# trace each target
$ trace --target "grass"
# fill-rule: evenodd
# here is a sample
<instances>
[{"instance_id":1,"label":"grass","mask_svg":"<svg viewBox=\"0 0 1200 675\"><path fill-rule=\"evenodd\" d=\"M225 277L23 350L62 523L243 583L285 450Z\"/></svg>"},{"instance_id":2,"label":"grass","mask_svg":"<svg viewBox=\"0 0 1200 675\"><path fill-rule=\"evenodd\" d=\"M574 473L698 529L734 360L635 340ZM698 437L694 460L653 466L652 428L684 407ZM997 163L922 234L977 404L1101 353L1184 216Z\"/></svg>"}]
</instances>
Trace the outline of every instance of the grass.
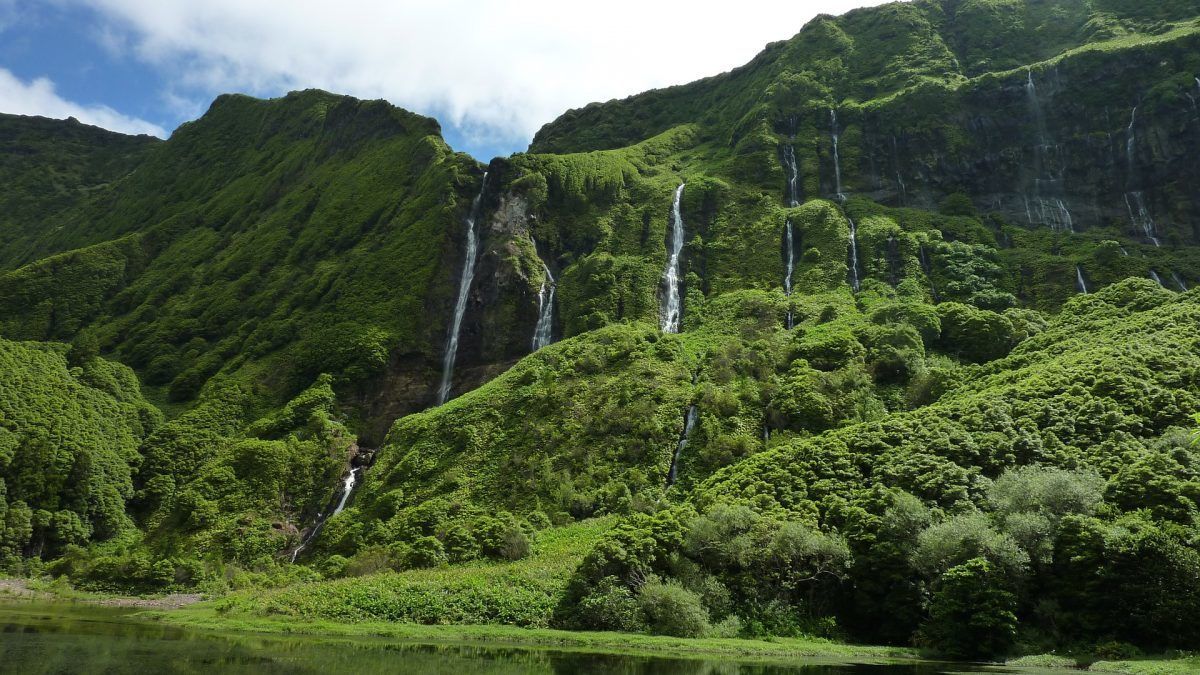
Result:
<instances>
[{"instance_id":1,"label":"grass","mask_svg":"<svg viewBox=\"0 0 1200 675\"><path fill-rule=\"evenodd\" d=\"M600 653L667 656L708 655L734 658L804 658L869 660L918 659L916 649L851 645L818 638L796 638L761 640L725 639L691 639L621 633L564 631L546 628L560 591L584 554L598 538L617 521L609 516L540 532L529 558L509 563L482 563L318 582L277 590L234 593L224 598L176 610L150 612L145 615L170 624L206 630L388 639L427 643L485 643ZM524 625L479 625L464 608L485 619L486 612L511 610L517 613L506 618L524 620ZM458 611L468 620L455 625L425 625L412 619L424 619L444 624ZM489 599L505 604L487 606ZM512 599L524 604L514 608Z\"/></svg>"},{"instance_id":2,"label":"grass","mask_svg":"<svg viewBox=\"0 0 1200 675\"><path fill-rule=\"evenodd\" d=\"M817 638L783 638L767 640L678 638L625 633L564 631L551 629L485 625L426 625L372 621L352 624L321 620L301 621L275 618L222 616L210 606L197 606L166 612L150 612L146 615L170 624L209 630L350 637L376 637L426 643L484 642L492 644L549 648L600 653L665 656L707 655L746 658L794 657L865 660L916 659L919 653L911 648L850 645Z\"/></svg>"},{"instance_id":3,"label":"grass","mask_svg":"<svg viewBox=\"0 0 1200 675\"><path fill-rule=\"evenodd\" d=\"M379 621L430 624L501 624L540 628L547 626L571 574L596 540L616 522L611 516L581 522L565 527L545 530L535 537L532 554L515 562L477 561L465 564L307 583L266 591L259 589L234 593L208 604L212 610L222 615L248 619L282 617L299 620L356 623Z\"/></svg>"}]
</instances>

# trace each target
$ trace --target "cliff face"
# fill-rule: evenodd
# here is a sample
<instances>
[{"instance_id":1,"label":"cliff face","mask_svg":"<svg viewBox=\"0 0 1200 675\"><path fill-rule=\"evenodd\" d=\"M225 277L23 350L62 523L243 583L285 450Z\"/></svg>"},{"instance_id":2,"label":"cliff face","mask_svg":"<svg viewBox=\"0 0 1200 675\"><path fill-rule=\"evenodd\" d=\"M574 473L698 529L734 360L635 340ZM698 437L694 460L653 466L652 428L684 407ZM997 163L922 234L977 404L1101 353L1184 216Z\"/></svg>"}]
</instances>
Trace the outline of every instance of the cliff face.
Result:
<instances>
[{"instance_id":1,"label":"cliff face","mask_svg":"<svg viewBox=\"0 0 1200 675\"><path fill-rule=\"evenodd\" d=\"M930 87L840 113L847 122L843 173L848 188L885 203L931 209L952 192L969 195L981 212L999 212L1009 223L1073 231L1101 230L1120 233L1147 242L1194 244L1199 240L1200 169L1192 159L1200 149L1200 112L1195 105L1200 89L1194 73L1200 70L1200 36L1192 33L1135 48L1087 51L1013 72L979 78L949 91ZM819 142L809 158L822 194L833 193L828 144Z\"/></svg>"}]
</instances>

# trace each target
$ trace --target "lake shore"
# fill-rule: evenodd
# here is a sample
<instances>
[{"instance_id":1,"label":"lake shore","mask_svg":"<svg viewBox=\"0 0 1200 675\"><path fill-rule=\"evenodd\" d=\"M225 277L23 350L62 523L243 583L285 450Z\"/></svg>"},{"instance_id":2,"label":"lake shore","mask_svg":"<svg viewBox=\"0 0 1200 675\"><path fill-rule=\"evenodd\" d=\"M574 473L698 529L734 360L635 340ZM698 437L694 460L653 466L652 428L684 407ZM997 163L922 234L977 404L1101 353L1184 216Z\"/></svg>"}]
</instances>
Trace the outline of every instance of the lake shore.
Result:
<instances>
[{"instance_id":1,"label":"lake shore","mask_svg":"<svg viewBox=\"0 0 1200 675\"><path fill-rule=\"evenodd\" d=\"M769 638L760 640L736 638L681 638L640 634L576 631L496 625L430 625L379 621L349 622L272 617L238 612L222 612L198 594L170 594L159 596L116 596L76 590L46 581L10 578L0 580L0 600L47 600L145 610L137 613L141 618L180 627L224 633L290 635L353 639L382 639L410 643L458 645L473 644L573 652L637 656L691 658L727 658L742 661L776 662L794 659L827 663L890 664L903 663L929 663L928 657L915 648L848 644L821 638ZM1082 669L1071 658L1034 656L995 665L1003 671L1029 674L1065 672L1124 673L1131 675L1181 675L1200 672L1200 656L1186 655L1114 661L1097 661Z\"/></svg>"},{"instance_id":2,"label":"lake shore","mask_svg":"<svg viewBox=\"0 0 1200 675\"><path fill-rule=\"evenodd\" d=\"M0 578L0 600L7 597L29 599L76 601L105 606L167 610L175 610L195 604L205 599L199 593L175 593L156 596L137 596L109 595L56 587L52 582L15 578Z\"/></svg>"}]
</instances>

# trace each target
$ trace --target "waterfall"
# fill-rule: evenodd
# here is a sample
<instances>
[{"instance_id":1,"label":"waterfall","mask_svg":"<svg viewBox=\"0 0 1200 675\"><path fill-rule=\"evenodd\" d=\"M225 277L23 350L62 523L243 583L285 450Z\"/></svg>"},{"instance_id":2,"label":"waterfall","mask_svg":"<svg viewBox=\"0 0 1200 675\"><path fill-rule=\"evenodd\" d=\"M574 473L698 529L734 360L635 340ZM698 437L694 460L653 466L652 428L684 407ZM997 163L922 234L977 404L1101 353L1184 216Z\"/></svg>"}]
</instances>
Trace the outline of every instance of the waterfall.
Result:
<instances>
[{"instance_id":1,"label":"waterfall","mask_svg":"<svg viewBox=\"0 0 1200 675\"><path fill-rule=\"evenodd\" d=\"M662 309L661 329L666 333L678 333L681 325L681 293L680 264L684 242L684 226L681 210L681 200L686 183L681 183L675 192L671 218L672 228L669 260L664 275L665 292Z\"/></svg>"},{"instance_id":2,"label":"waterfall","mask_svg":"<svg viewBox=\"0 0 1200 675\"><path fill-rule=\"evenodd\" d=\"M1185 292L1189 290L1189 289L1186 283L1176 272L1172 271L1171 274L1174 281L1181 291Z\"/></svg>"},{"instance_id":3,"label":"waterfall","mask_svg":"<svg viewBox=\"0 0 1200 675\"><path fill-rule=\"evenodd\" d=\"M1030 112L1034 119L1037 131L1037 139L1034 149L1034 199L1039 217L1037 222L1050 225L1052 231L1062 231L1075 232L1073 218L1062 196L1062 171L1052 164L1051 158L1059 153L1059 148L1050 139L1036 86L1031 69L1027 69L1027 82L1025 86ZM1034 223L1030 206L1029 197L1024 196L1027 220L1030 224ZM1047 184L1047 189L1043 189L1043 184Z\"/></svg>"},{"instance_id":4,"label":"waterfall","mask_svg":"<svg viewBox=\"0 0 1200 675\"><path fill-rule=\"evenodd\" d=\"M667 480L667 488L671 487L677 481L678 463L681 455L687 444L690 435L698 419L698 410L695 404L689 406L685 415L685 422L684 429L678 442L669 470Z\"/></svg>"},{"instance_id":5,"label":"waterfall","mask_svg":"<svg viewBox=\"0 0 1200 675\"><path fill-rule=\"evenodd\" d=\"M792 292L792 284L794 265L794 251L793 228L791 220L786 220L785 235L786 257L786 272L784 280L785 295L790 299ZM787 313L786 326L789 330L794 327L793 314L789 300L789 305Z\"/></svg>"},{"instance_id":6,"label":"waterfall","mask_svg":"<svg viewBox=\"0 0 1200 675\"><path fill-rule=\"evenodd\" d=\"M847 214L850 230L850 279L853 291L858 292L860 288L859 262L857 242L857 227L855 221Z\"/></svg>"},{"instance_id":7,"label":"waterfall","mask_svg":"<svg viewBox=\"0 0 1200 675\"><path fill-rule=\"evenodd\" d=\"M1154 269L1150 269L1149 274L1150 278L1160 285L1165 288L1165 284L1161 278Z\"/></svg>"},{"instance_id":8,"label":"waterfall","mask_svg":"<svg viewBox=\"0 0 1200 675\"><path fill-rule=\"evenodd\" d=\"M1121 252L1124 257L1129 257L1129 254L1127 250L1122 246L1120 247L1119 247Z\"/></svg>"},{"instance_id":9,"label":"waterfall","mask_svg":"<svg viewBox=\"0 0 1200 675\"><path fill-rule=\"evenodd\" d=\"M938 293L933 281L932 268L932 264L924 244L920 244L918 251L918 255L920 264L929 281L931 296L932 300L936 303L940 301Z\"/></svg>"},{"instance_id":10,"label":"waterfall","mask_svg":"<svg viewBox=\"0 0 1200 675\"><path fill-rule=\"evenodd\" d=\"M1027 83L1025 87L1028 101L1032 113L1038 130L1040 148L1044 148L1048 145L1046 140L1047 132L1043 114L1038 96L1036 85L1033 78L1032 69L1027 69Z\"/></svg>"},{"instance_id":11,"label":"waterfall","mask_svg":"<svg viewBox=\"0 0 1200 675\"><path fill-rule=\"evenodd\" d=\"M303 538L302 543L293 551L290 561L295 563L299 555L321 531L328 518L336 516L343 511L356 485L358 478L358 473L363 470L362 466L350 469L342 479L342 488L338 503L332 512L327 517L322 514L318 514L317 522L307 536Z\"/></svg>"},{"instance_id":12,"label":"waterfall","mask_svg":"<svg viewBox=\"0 0 1200 675\"><path fill-rule=\"evenodd\" d=\"M787 202L789 207L795 207L800 205L799 174L798 167L793 144L789 144L785 147L784 154L784 162L789 174L787 194Z\"/></svg>"},{"instance_id":13,"label":"waterfall","mask_svg":"<svg viewBox=\"0 0 1200 675\"><path fill-rule=\"evenodd\" d=\"M897 184L900 190L901 206L905 205L907 201L907 189L900 170L897 136L891 135L892 149L892 158L896 173Z\"/></svg>"},{"instance_id":14,"label":"waterfall","mask_svg":"<svg viewBox=\"0 0 1200 675\"><path fill-rule=\"evenodd\" d=\"M465 312L474 275L479 243L479 236L476 225L482 207L482 203L487 184L488 175L485 171L479 192L473 200L466 222L467 226L467 246L453 318L446 342L442 377L438 392L437 405L444 404L450 397L453 373L459 342L461 327Z\"/></svg>"},{"instance_id":15,"label":"waterfall","mask_svg":"<svg viewBox=\"0 0 1200 675\"><path fill-rule=\"evenodd\" d=\"M536 351L552 342L553 307L556 288L556 282L547 266L543 263L544 277L539 290L538 297L539 316L532 339L532 350Z\"/></svg>"},{"instance_id":16,"label":"waterfall","mask_svg":"<svg viewBox=\"0 0 1200 675\"><path fill-rule=\"evenodd\" d=\"M1130 174L1133 174L1134 166L1135 145L1136 141L1135 126L1137 118L1137 106L1132 108L1130 124L1127 128L1126 154L1128 167Z\"/></svg>"},{"instance_id":17,"label":"waterfall","mask_svg":"<svg viewBox=\"0 0 1200 675\"><path fill-rule=\"evenodd\" d=\"M1077 290L1084 295L1089 295L1089 290L1080 266L1075 266L1076 272Z\"/></svg>"},{"instance_id":18,"label":"waterfall","mask_svg":"<svg viewBox=\"0 0 1200 675\"><path fill-rule=\"evenodd\" d=\"M354 468L348 472L343 481L343 490L338 504L331 515L331 517L337 515L343 511L348 500L356 484L357 480L358 468Z\"/></svg>"},{"instance_id":19,"label":"waterfall","mask_svg":"<svg viewBox=\"0 0 1200 675\"><path fill-rule=\"evenodd\" d=\"M1140 229L1147 239L1157 247L1161 246L1157 233L1156 225L1145 204L1144 194L1139 191L1125 193L1125 200L1132 224L1136 229Z\"/></svg>"},{"instance_id":20,"label":"waterfall","mask_svg":"<svg viewBox=\"0 0 1200 675\"><path fill-rule=\"evenodd\" d=\"M838 120L836 110L830 108L832 149L834 159L836 196L840 202L845 202L846 197L843 191L840 163L839 143L840 139L838 124Z\"/></svg>"}]
</instances>

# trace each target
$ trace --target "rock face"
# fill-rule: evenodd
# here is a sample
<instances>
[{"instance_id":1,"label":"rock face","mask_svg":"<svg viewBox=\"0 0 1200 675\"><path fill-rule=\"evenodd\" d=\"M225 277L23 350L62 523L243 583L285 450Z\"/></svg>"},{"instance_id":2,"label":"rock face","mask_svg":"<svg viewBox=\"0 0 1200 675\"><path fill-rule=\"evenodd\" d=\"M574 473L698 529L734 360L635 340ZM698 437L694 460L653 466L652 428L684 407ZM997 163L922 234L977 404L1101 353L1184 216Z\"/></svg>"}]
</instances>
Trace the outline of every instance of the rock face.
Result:
<instances>
[{"instance_id":1,"label":"rock face","mask_svg":"<svg viewBox=\"0 0 1200 675\"><path fill-rule=\"evenodd\" d=\"M968 194L981 212L998 212L1011 222L1068 231L1113 228L1149 242L1140 200L1159 239L1185 243L1200 242L1200 164L1193 160L1200 151L1200 116L1191 101L1200 91L1191 74L1200 39L1193 35L1142 49L1079 54L1056 63L974 80L950 92L917 90L880 106L860 110L856 118L857 154L854 168L846 172L849 187L884 203L933 209L950 193ZM824 193L832 191L831 178L826 171L819 177ZM915 120L905 110L932 110Z\"/></svg>"}]
</instances>

